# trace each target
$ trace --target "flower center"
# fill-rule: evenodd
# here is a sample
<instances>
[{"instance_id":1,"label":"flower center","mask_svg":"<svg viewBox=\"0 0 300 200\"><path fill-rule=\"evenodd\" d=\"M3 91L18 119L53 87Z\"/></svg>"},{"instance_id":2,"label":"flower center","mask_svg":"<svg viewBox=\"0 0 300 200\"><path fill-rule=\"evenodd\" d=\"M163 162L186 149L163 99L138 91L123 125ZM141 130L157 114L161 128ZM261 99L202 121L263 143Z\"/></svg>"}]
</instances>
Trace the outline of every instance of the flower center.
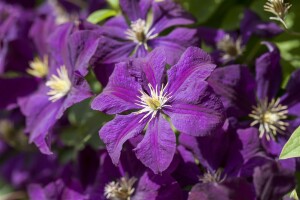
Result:
<instances>
[{"instance_id":1,"label":"flower center","mask_svg":"<svg viewBox=\"0 0 300 200\"><path fill-rule=\"evenodd\" d=\"M50 91L46 94L50 96L49 99L50 101L54 102L65 96L70 90L71 88L71 82L68 76L68 74L67 70L65 66L63 66L58 69L57 70L57 75L52 75L48 81L46 83L46 87L47 85L50 89Z\"/></svg>"},{"instance_id":2,"label":"flower center","mask_svg":"<svg viewBox=\"0 0 300 200\"><path fill-rule=\"evenodd\" d=\"M156 85L155 90L151 84L148 84L149 89L150 91L150 95L146 93L142 90L140 91L141 95L141 96L137 97L139 98L139 100L136 104L144 108L134 113L136 114L147 113L141 120L141 121L148 116L151 115L151 119L150 120L154 118L159 110L160 110L164 107L170 107L170 105L166 105L166 104L169 100L171 97L170 95L165 92L167 85L161 87L160 91L158 91L158 87Z\"/></svg>"},{"instance_id":3,"label":"flower center","mask_svg":"<svg viewBox=\"0 0 300 200\"><path fill-rule=\"evenodd\" d=\"M105 186L104 193L106 198L110 200L129 200L131 199L131 195L134 193L135 189L133 186L137 180L135 177L133 177L129 179L128 178L127 176L126 176L119 179L117 181L113 181L109 183Z\"/></svg>"},{"instance_id":4,"label":"flower center","mask_svg":"<svg viewBox=\"0 0 300 200\"><path fill-rule=\"evenodd\" d=\"M35 77L42 78L44 78L48 73L48 57L46 56L45 55L43 60L39 59L41 58L36 57L33 61L29 63L30 67L31 68L27 69L27 73Z\"/></svg>"},{"instance_id":5,"label":"flower center","mask_svg":"<svg viewBox=\"0 0 300 200\"><path fill-rule=\"evenodd\" d=\"M284 3L284 0L268 0L264 6L265 11L272 13L282 19L284 19L286 14L287 13L289 9L292 5L288 3Z\"/></svg>"},{"instance_id":6,"label":"flower center","mask_svg":"<svg viewBox=\"0 0 300 200\"><path fill-rule=\"evenodd\" d=\"M145 45L145 48L148 49L147 42L147 40L150 40L156 37L157 37L158 34L153 34L153 33L155 29L151 29L149 32L149 28L147 25L145 20L139 19L138 20L131 22L130 29L127 29L125 33L126 34L126 38L138 44L139 45Z\"/></svg>"},{"instance_id":7,"label":"flower center","mask_svg":"<svg viewBox=\"0 0 300 200\"><path fill-rule=\"evenodd\" d=\"M223 56L222 57L225 62L227 62L231 60L235 59L243 53L244 49L242 46L242 43L241 38L239 38L235 41L228 34L224 36L224 38L217 43L217 49L221 50L223 52Z\"/></svg>"},{"instance_id":8,"label":"flower center","mask_svg":"<svg viewBox=\"0 0 300 200\"><path fill-rule=\"evenodd\" d=\"M222 169L218 169L216 172L212 172L208 171L201 177L199 179L201 182L206 183L219 183L223 182L226 178L225 175L222 179L222 174L223 170Z\"/></svg>"},{"instance_id":9,"label":"flower center","mask_svg":"<svg viewBox=\"0 0 300 200\"><path fill-rule=\"evenodd\" d=\"M253 120L253 121L250 126L254 126L258 124L259 124L259 128L260 138L262 138L265 134L268 141L271 137L274 141L277 134L278 133L279 133L283 134L289 124L283 120L287 119L288 109L288 107L280 104L280 99L275 100L274 98L269 104L267 100L266 100L259 102L257 106L254 106L252 111L249 115Z\"/></svg>"}]
</instances>

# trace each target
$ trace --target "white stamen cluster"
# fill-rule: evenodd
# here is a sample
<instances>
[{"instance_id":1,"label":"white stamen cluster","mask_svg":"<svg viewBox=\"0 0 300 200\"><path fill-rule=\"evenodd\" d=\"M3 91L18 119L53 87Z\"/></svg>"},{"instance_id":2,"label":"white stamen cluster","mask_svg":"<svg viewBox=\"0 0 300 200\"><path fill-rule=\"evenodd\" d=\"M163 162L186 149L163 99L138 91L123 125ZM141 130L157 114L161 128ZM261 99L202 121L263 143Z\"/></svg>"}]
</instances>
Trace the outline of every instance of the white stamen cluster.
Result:
<instances>
[{"instance_id":1,"label":"white stamen cluster","mask_svg":"<svg viewBox=\"0 0 300 200\"><path fill-rule=\"evenodd\" d=\"M163 108L164 107L170 107L170 105L166 105L167 102L172 98L171 95L167 94L165 90L166 90L167 85L161 87L160 91L158 91L158 87L156 85L155 90L151 84L148 84L149 89L150 91L150 95L145 92L142 90L140 91L141 95L141 96L137 97L139 98L139 100L136 104L144 108L134 113L136 114L147 113L140 121L141 121L150 115L151 115L151 120L156 116L157 112Z\"/></svg>"},{"instance_id":2,"label":"white stamen cluster","mask_svg":"<svg viewBox=\"0 0 300 200\"><path fill-rule=\"evenodd\" d=\"M225 175L223 178L222 175L223 170L222 169L218 169L216 172L212 172L208 171L203 176L199 178L199 182L200 181L204 183L219 183L223 182L226 178Z\"/></svg>"},{"instance_id":3,"label":"white stamen cluster","mask_svg":"<svg viewBox=\"0 0 300 200\"><path fill-rule=\"evenodd\" d=\"M280 99L274 100L276 99L272 99L270 103L266 100L259 102L257 106L254 106L252 111L249 115L253 120L253 121L250 126L254 126L258 124L259 124L259 128L260 138L262 138L265 134L268 141L271 137L274 141L277 134L277 133L284 134L284 132L289 124L283 120L287 119L288 109L288 107L280 104Z\"/></svg>"},{"instance_id":4,"label":"white stamen cluster","mask_svg":"<svg viewBox=\"0 0 300 200\"><path fill-rule=\"evenodd\" d=\"M46 94L50 96L49 99L50 101L54 102L65 96L70 90L72 85L68 75L68 72L65 66L63 66L58 69L57 70L57 75L52 75L48 81L46 83L46 87L47 85L50 89L50 91Z\"/></svg>"},{"instance_id":5,"label":"white stamen cluster","mask_svg":"<svg viewBox=\"0 0 300 200\"><path fill-rule=\"evenodd\" d=\"M226 62L233 60L242 55L243 51L244 51L244 47L242 46L242 42L241 38L238 38L235 42L234 39L229 35L228 34L224 36L224 38L217 43L217 49L221 50L223 53L222 59Z\"/></svg>"},{"instance_id":6,"label":"white stamen cluster","mask_svg":"<svg viewBox=\"0 0 300 200\"><path fill-rule=\"evenodd\" d=\"M30 67L31 68L27 69L27 73L33 76L38 78L42 78L46 76L48 73L48 58L46 55L43 60L37 57L33 61L29 63Z\"/></svg>"},{"instance_id":7,"label":"white stamen cluster","mask_svg":"<svg viewBox=\"0 0 300 200\"><path fill-rule=\"evenodd\" d=\"M268 0L264 6L264 10L267 12L269 12L275 15L275 17L270 17L271 20L275 20L280 22L287 28L285 21L286 14L287 14L289 9L291 8L292 4L286 3L285 4L284 0Z\"/></svg>"},{"instance_id":8,"label":"white stamen cluster","mask_svg":"<svg viewBox=\"0 0 300 200\"><path fill-rule=\"evenodd\" d=\"M133 177L129 179L129 178L125 176L120 179L116 181L113 181L109 183L105 186L104 193L105 197L110 200L130 200L132 195L133 194L135 190L134 185L137 180L137 179Z\"/></svg>"},{"instance_id":9,"label":"white stamen cluster","mask_svg":"<svg viewBox=\"0 0 300 200\"><path fill-rule=\"evenodd\" d=\"M139 45L144 45L146 50L148 50L148 48L147 41L153 39L158 36L158 34L154 34L152 33L156 30L154 28L150 30L148 29L151 27L147 26L147 25L145 20L139 19L138 20L131 22L130 29L127 29L125 33L127 39L132 41Z\"/></svg>"}]
</instances>

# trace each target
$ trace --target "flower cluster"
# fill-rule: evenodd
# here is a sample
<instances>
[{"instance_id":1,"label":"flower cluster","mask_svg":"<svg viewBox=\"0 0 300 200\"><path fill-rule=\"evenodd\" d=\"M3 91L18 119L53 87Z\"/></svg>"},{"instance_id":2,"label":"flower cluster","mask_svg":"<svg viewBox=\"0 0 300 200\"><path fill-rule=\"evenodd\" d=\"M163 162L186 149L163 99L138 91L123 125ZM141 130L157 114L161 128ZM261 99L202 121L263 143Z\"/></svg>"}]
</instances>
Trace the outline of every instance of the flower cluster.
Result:
<instances>
[{"instance_id":1,"label":"flower cluster","mask_svg":"<svg viewBox=\"0 0 300 200\"><path fill-rule=\"evenodd\" d=\"M300 96L297 91L300 86L300 70L293 70L288 81L283 79L280 50L272 39L284 31L274 22L263 21L256 13L248 9L244 11L238 30L226 30L203 26L175 0L122 0L118 2L109 0L49 0L38 4L33 0L0 1L0 185L7 185L9 192L3 193L0 187L0 199L65 200L151 200L160 199L185 200L277 200L295 198L289 195L296 187L295 173L299 173L299 159L279 160L280 153L293 132L300 124ZM277 16L271 18L283 23L286 15L291 6L283 1L269 0L263 8Z\"/></svg>"}]
</instances>

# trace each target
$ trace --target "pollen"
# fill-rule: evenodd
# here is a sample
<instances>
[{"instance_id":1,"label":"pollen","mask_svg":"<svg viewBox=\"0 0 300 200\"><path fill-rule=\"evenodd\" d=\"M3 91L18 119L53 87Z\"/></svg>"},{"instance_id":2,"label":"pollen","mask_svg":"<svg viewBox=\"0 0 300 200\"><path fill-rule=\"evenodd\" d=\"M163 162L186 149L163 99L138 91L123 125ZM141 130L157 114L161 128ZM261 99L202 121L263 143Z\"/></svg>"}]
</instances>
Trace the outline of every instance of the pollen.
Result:
<instances>
[{"instance_id":1,"label":"pollen","mask_svg":"<svg viewBox=\"0 0 300 200\"><path fill-rule=\"evenodd\" d=\"M244 47L242 46L242 42L241 38L238 38L235 42L234 39L229 35L228 34L224 36L224 38L217 43L217 49L221 50L223 53L222 57L225 62L227 62L235 59L241 55L242 55L243 51L244 51Z\"/></svg>"},{"instance_id":2,"label":"pollen","mask_svg":"<svg viewBox=\"0 0 300 200\"><path fill-rule=\"evenodd\" d=\"M40 58L36 57L33 61L29 63L30 67L31 68L27 69L27 73L35 77L40 78L44 78L48 73L48 57L46 56L45 55L42 61Z\"/></svg>"},{"instance_id":3,"label":"pollen","mask_svg":"<svg viewBox=\"0 0 300 200\"><path fill-rule=\"evenodd\" d=\"M58 70L57 68L57 75L52 75L48 81L46 83L46 87L47 85L50 89L50 91L46 94L50 96L49 99L50 101L54 102L60 99L66 95L67 95L71 88L71 82L69 78L67 70L65 66L61 66Z\"/></svg>"},{"instance_id":4,"label":"pollen","mask_svg":"<svg viewBox=\"0 0 300 200\"><path fill-rule=\"evenodd\" d=\"M226 178L226 176L222 177L223 170L221 169L219 169L214 172L207 171L203 176L199 178L199 182L200 181L204 183L219 183L223 182Z\"/></svg>"},{"instance_id":5,"label":"pollen","mask_svg":"<svg viewBox=\"0 0 300 200\"><path fill-rule=\"evenodd\" d=\"M287 28L285 21L286 14L287 14L289 9L291 8L292 4L286 3L285 4L284 0L268 0L264 6L264 10L267 12L269 12L275 15L275 17L270 17L271 20L275 20L280 22Z\"/></svg>"},{"instance_id":6,"label":"pollen","mask_svg":"<svg viewBox=\"0 0 300 200\"><path fill-rule=\"evenodd\" d=\"M155 117L158 111L165 107L170 107L170 105L167 105L167 102L171 99L171 95L170 95L166 93L166 89L167 85L161 87L160 91L158 91L158 86L155 87L155 90L151 84L148 84L149 90L150 90L150 94L148 94L142 90L140 92L139 100L136 104L142 107L142 109L134 113L137 114L146 113L146 114L141 120L142 122L142 120L150 115L151 115L151 120Z\"/></svg>"},{"instance_id":7,"label":"pollen","mask_svg":"<svg viewBox=\"0 0 300 200\"><path fill-rule=\"evenodd\" d=\"M133 194L135 190L134 185L137 180L135 177L130 178L130 179L126 176L119 179L117 181L113 181L107 184L104 189L104 193L106 198L110 200L130 200L132 195Z\"/></svg>"},{"instance_id":8,"label":"pollen","mask_svg":"<svg viewBox=\"0 0 300 200\"><path fill-rule=\"evenodd\" d=\"M259 124L259 128L260 138L261 138L265 135L267 139L268 140L272 139L275 140L277 135L277 133L284 134L284 132L289 124L283 120L286 120L288 115L288 107L280 104L280 99L274 100L276 99L272 99L272 101L268 103L267 99L260 102L259 102L257 106L254 106L252 111L249 115L253 120L253 121L250 126L254 126L258 124Z\"/></svg>"},{"instance_id":9,"label":"pollen","mask_svg":"<svg viewBox=\"0 0 300 200\"><path fill-rule=\"evenodd\" d=\"M130 40L139 45L144 45L147 50L148 48L147 41L153 39L158 36L158 34L154 34L152 33L156 30L154 28L150 30L148 29L150 28L146 21L142 19L138 19L138 20L131 22L130 29L127 29L125 33L126 35L126 39Z\"/></svg>"}]
</instances>

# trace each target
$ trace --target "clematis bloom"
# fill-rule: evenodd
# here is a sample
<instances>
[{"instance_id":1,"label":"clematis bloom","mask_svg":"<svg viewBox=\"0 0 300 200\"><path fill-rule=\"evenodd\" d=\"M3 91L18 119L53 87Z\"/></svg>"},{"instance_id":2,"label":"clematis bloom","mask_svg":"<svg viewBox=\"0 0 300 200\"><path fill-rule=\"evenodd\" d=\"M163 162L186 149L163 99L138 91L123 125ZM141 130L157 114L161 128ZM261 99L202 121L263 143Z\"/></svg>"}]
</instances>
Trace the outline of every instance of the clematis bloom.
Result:
<instances>
[{"instance_id":1,"label":"clematis bloom","mask_svg":"<svg viewBox=\"0 0 300 200\"><path fill-rule=\"evenodd\" d=\"M154 50L145 58L134 59L126 63L125 62L117 64L107 86L102 93L95 98L92 103L92 109L102 111L108 114L118 114L115 119L107 123L99 132L101 138L106 145L114 164L118 164L121 151L123 144L128 140L142 133L147 126L145 135L143 139L134 150L137 156L146 166L150 168L156 173L164 171L171 163L176 147L176 139L168 120L173 124L178 131L195 136L201 136L209 134L222 125L224 120L223 105L208 84L206 80L216 66L212 63L210 58L205 52L198 48L194 47L190 47L183 54L177 64L166 70L166 57L164 49L159 48ZM131 114L124 115L121 113L132 110Z\"/></svg>"}]
</instances>

